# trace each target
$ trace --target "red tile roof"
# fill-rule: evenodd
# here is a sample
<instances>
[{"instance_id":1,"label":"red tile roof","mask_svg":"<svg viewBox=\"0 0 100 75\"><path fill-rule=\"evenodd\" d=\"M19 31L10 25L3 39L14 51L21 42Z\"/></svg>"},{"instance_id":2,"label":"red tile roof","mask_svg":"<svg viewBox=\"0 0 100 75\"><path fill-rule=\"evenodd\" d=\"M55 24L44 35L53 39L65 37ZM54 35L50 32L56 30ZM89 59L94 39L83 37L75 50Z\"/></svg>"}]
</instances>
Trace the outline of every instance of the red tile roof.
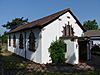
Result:
<instances>
[{"instance_id":1,"label":"red tile roof","mask_svg":"<svg viewBox=\"0 0 100 75\"><path fill-rule=\"evenodd\" d=\"M28 29L36 27L40 27L41 28L45 26L53 21L58 18L62 15L66 13L66 12L70 12L70 13L74 18L78 24L83 30L84 32L85 30L81 24L78 20L73 14L69 8L64 10L63 10L48 16L42 18L31 22L27 24L19 26L14 29L13 29L7 33L11 33L19 31Z\"/></svg>"}]
</instances>

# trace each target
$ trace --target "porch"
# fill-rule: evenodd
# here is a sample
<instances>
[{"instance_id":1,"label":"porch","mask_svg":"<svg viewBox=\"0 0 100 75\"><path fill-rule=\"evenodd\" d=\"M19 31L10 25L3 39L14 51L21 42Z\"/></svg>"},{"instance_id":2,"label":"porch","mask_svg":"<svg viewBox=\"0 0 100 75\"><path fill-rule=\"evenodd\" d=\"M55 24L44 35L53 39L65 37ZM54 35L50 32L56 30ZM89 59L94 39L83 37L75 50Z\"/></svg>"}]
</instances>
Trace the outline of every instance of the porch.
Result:
<instances>
[{"instance_id":1,"label":"porch","mask_svg":"<svg viewBox=\"0 0 100 75\"><path fill-rule=\"evenodd\" d=\"M61 37L61 39L63 39L66 45L67 45L65 49L66 49L65 52L66 50L65 55L66 60L67 58L66 63L74 64L77 64L82 61L86 61L90 59L91 59L91 53L90 46L90 42L89 37L81 37L73 36L69 36L67 37Z\"/></svg>"}]
</instances>

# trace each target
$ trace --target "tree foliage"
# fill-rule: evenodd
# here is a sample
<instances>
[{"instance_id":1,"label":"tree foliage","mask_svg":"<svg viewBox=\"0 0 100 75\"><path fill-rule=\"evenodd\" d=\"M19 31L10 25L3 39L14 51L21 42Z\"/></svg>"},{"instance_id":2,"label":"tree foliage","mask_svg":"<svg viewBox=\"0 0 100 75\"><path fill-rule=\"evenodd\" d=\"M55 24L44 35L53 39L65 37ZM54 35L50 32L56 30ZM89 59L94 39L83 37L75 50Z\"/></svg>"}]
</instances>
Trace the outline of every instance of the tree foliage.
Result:
<instances>
[{"instance_id":1,"label":"tree foliage","mask_svg":"<svg viewBox=\"0 0 100 75\"><path fill-rule=\"evenodd\" d=\"M64 44L65 43L61 40L57 40L52 42L50 47L49 48L50 56L52 60L52 63L59 64L66 62L65 61L65 60L64 47L65 49Z\"/></svg>"},{"instance_id":2,"label":"tree foliage","mask_svg":"<svg viewBox=\"0 0 100 75\"><path fill-rule=\"evenodd\" d=\"M0 52L1 54L2 47L0 43Z\"/></svg>"},{"instance_id":3,"label":"tree foliage","mask_svg":"<svg viewBox=\"0 0 100 75\"><path fill-rule=\"evenodd\" d=\"M83 23L83 27L87 30L93 30L98 29L98 25L95 19L94 20L90 20L86 21Z\"/></svg>"},{"instance_id":4,"label":"tree foliage","mask_svg":"<svg viewBox=\"0 0 100 75\"><path fill-rule=\"evenodd\" d=\"M6 30L2 36L2 41L3 43L7 43L7 33Z\"/></svg>"},{"instance_id":5,"label":"tree foliage","mask_svg":"<svg viewBox=\"0 0 100 75\"><path fill-rule=\"evenodd\" d=\"M28 17L27 19L23 19L23 17L19 18L17 18L13 19L10 23L9 21L5 24L1 26L5 27L7 29L11 29L15 28L20 25L22 25L28 22Z\"/></svg>"},{"instance_id":6,"label":"tree foliage","mask_svg":"<svg viewBox=\"0 0 100 75\"><path fill-rule=\"evenodd\" d=\"M2 37L0 33L0 42L1 44Z\"/></svg>"},{"instance_id":7,"label":"tree foliage","mask_svg":"<svg viewBox=\"0 0 100 75\"><path fill-rule=\"evenodd\" d=\"M100 49L99 45L96 45L96 44L92 47L91 52L92 50L92 54L100 55Z\"/></svg>"}]
</instances>

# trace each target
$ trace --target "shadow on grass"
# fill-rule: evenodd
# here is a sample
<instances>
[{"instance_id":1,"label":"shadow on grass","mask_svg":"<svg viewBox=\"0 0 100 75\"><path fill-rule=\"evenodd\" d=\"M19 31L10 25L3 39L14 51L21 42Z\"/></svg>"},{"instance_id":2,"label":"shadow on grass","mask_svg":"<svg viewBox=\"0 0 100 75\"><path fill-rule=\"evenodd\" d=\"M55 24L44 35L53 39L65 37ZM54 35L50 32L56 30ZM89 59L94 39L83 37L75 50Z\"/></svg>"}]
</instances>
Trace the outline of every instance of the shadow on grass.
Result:
<instances>
[{"instance_id":1,"label":"shadow on grass","mask_svg":"<svg viewBox=\"0 0 100 75\"><path fill-rule=\"evenodd\" d=\"M2 74L0 74L0 75L4 74L2 75L15 75L20 71L25 70L26 67L25 60L26 59L20 58L15 54L10 53L12 52L6 51L4 51L0 53L0 59L1 57L0 63L1 61L1 66Z\"/></svg>"}]
</instances>

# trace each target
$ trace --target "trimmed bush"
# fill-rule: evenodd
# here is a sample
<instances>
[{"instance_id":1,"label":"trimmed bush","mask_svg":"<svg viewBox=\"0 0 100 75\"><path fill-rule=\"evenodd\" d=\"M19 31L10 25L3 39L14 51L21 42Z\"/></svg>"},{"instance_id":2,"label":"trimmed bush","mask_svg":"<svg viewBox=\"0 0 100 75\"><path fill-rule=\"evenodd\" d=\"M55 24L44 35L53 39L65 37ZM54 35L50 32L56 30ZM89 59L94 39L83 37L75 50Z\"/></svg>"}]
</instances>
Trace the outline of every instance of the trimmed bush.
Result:
<instances>
[{"instance_id":1,"label":"trimmed bush","mask_svg":"<svg viewBox=\"0 0 100 75\"><path fill-rule=\"evenodd\" d=\"M61 64L65 62L65 58L64 49L65 48L64 45L64 41L59 39L60 40L53 41L50 46L49 49L50 55L52 62L53 63L57 64Z\"/></svg>"}]
</instances>

